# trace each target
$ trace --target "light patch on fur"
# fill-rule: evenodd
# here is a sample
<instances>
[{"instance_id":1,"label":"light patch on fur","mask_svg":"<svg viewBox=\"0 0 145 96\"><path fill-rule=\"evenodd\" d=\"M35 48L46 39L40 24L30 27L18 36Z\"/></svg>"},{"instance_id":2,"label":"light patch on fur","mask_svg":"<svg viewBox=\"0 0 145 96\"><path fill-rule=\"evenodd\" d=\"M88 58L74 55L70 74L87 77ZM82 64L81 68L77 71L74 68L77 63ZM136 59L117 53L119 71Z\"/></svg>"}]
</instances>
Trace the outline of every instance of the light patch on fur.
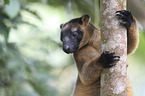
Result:
<instances>
[{"instance_id":1,"label":"light patch on fur","mask_svg":"<svg viewBox=\"0 0 145 96\"><path fill-rule=\"evenodd\" d=\"M64 26L63 29L63 30L67 29L68 26L69 28L68 24Z\"/></svg>"},{"instance_id":2,"label":"light patch on fur","mask_svg":"<svg viewBox=\"0 0 145 96\"><path fill-rule=\"evenodd\" d=\"M69 41L69 37L67 35L64 39L66 42Z\"/></svg>"},{"instance_id":3,"label":"light patch on fur","mask_svg":"<svg viewBox=\"0 0 145 96\"><path fill-rule=\"evenodd\" d=\"M78 28L76 27L72 28L71 29L72 33L73 32L77 31Z\"/></svg>"}]
</instances>

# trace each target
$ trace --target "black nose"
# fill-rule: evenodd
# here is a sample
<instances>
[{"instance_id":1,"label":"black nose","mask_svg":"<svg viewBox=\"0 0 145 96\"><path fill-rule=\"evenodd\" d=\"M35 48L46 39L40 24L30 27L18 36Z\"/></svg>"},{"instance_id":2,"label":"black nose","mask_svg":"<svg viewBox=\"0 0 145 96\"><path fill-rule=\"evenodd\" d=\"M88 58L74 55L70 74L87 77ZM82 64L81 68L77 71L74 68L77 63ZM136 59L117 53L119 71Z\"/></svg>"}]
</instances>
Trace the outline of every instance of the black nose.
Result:
<instances>
[{"instance_id":1,"label":"black nose","mask_svg":"<svg viewBox=\"0 0 145 96\"><path fill-rule=\"evenodd\" d=\"M63 46L64 51L70 51L70 47L68 45L64 45L66 46Z\"/></svg>"}]
</instances>

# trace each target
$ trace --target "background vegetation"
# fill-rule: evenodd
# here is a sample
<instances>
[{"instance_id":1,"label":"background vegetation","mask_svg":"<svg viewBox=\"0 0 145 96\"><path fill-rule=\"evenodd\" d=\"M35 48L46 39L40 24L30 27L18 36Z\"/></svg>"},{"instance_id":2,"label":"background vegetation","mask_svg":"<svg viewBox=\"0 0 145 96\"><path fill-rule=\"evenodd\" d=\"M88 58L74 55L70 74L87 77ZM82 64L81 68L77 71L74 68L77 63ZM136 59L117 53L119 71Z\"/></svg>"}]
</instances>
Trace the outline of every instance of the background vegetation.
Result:
<instances>
[{"instance_id":1,"label":"background vegetation","mask_svg":"<svg viewBox=\"0 0 145 96\"><path fill-rule=\"evenodd\" d=\"M99 4L97 0L0 0L0 96L69 96L72 92L75 82L77 76L77 72L76 67L73 60L71 56L64 53L61 48L61 43L59 39L60 37L60 32L59 25L75 17L81 16L83 14L90 14L92 18L92 22L99 28ZM145 8L145 4L144 0L129 0L129 8L132 12L137 18L139 22L140 34L140 41L139 46L135 54L129 56L128 59L129 66L128 71L129 77L131 81L135 95L136 96L145 96L145 74L144 76L145 70L145 40L144 23L145 17L144 12ZM137 8L134 6L140 4ZM143 8L144 10L140 10Z\"/></svg>"}]
</instances>

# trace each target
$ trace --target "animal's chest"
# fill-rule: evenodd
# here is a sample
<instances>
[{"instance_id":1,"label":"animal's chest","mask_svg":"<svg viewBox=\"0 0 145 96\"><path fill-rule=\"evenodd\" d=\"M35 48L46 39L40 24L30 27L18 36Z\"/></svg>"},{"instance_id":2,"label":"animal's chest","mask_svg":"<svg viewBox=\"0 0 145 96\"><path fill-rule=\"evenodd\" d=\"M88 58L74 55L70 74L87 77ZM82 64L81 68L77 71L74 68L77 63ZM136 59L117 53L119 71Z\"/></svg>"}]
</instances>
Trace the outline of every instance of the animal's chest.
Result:
<instances>
[{"instance_id":1,"label":"animal's chest","mask_svg":"<svg viewBox=\"0 0 145 96\"><path fill-rule=\"evenodd\" d=\"M90 58L94 58L94 57L99 55L98 51L93 47L88 45L89 46L86 46L78 51L77 51L75 56L78 57L86 57L92 59Z\"/></svg>"},{"instance_id":2,"label":"animal's chest","mask_svg":"<svg viewBox=\"0 0 145 96\"><path fill-rule=\"evenodd\" d=\"M90 62L93 58L97 56L98 58L99 54L98 52L94 47L90 46L85 46L85 47L81 49L75 53L74 54L74 58L76 62L78 67L81 67L86 63Z\"/></svg>"}]
</instances>

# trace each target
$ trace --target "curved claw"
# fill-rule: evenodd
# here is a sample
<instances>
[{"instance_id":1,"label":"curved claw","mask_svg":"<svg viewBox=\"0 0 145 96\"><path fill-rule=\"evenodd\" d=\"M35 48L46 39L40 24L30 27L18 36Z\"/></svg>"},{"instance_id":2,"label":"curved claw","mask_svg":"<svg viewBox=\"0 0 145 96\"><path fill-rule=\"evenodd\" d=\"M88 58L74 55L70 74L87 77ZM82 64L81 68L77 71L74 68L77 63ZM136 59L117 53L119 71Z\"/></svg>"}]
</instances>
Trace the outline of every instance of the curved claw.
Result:
<instances>
[{"instance_id":1,"label":"curved claw","mask_svg":"<svg viewBox=\"0 0 145 96\"><path fill-rule=\"evenodd\" d=\"M102 53L100 57L100 60L99 60L103 67L105 68L109 68L117 64L115 63L117 62L120 60L120 56L115 55L115 52L112 52L106 51Z\"/></svg>"},{"instance_id":2,"label":"curved claw","mask_svg":"<svg viewBox=\"0 0 145 96\"><path fill-rule=\"evenodd\" d=\"M127 28L130 27L133 21L133 17L130 11L128 10L121 10L114 12L116 13L116 17L123 20L122 21L121 23L120 21L120 24Z\"/></svg>"}]
</instances>

